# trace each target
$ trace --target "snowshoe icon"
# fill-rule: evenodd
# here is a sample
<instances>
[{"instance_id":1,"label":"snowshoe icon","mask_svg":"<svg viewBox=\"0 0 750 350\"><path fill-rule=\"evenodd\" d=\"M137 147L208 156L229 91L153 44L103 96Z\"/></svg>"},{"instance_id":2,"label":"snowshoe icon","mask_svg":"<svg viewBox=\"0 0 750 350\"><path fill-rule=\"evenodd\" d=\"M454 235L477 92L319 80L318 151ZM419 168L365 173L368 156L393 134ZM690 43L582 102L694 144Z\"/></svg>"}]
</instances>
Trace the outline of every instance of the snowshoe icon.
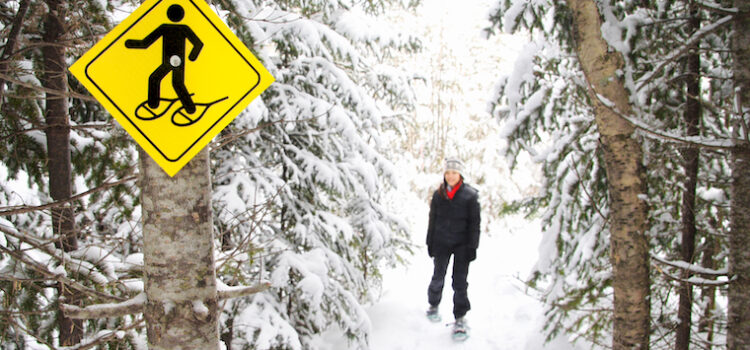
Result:
<instances>
[{"instance_id":1,"label":"snowshoe icon","mask_svg":"<svg viewBox=\"0 0 750 350\"><path fill-rule=\"evenodd\" d=\"M136 107L135 115L138 119L146 121L158 119L167 113L177 100L178 99L160 99L159 107L152 108L148 105L148 101L145 101Z\"/></svg>"},{"instance_id":2,"label":"snowshoe icon","mask_svg":"<svg viewBox=\"0 0 750 350\"><path fill-rule=\"evenodd\" d=\"M144 101L136 107L135 112L136 118L146 121L155 120L167 114L175 106L180 106L171 116L171 121L173 125L183 127L192 125L199 121L213 105L224 100L228 99L228 97L224 97L208 103L194 103L195 111L192 113L187 112L186 107L177 103L180 99L160 99L159 107L153 108L149 106L148 101Z\"/></svg>"},{"instance_id":3,"label":"snowshoe icon","mask_svg":"<svg viewBox=\"0 0 750 350\"><path fill-rule=\"evenodd\" d=\"M184 127L185 126L189 126L197 122L205 115L208 110L212 105L227 99L229 97L225 97L215 101L207 103L195 103L196 110L192 113L187 112L186 108L183 106L173 113L171 119L172 123L176 126Z\"/></svg>"}]
</instances>

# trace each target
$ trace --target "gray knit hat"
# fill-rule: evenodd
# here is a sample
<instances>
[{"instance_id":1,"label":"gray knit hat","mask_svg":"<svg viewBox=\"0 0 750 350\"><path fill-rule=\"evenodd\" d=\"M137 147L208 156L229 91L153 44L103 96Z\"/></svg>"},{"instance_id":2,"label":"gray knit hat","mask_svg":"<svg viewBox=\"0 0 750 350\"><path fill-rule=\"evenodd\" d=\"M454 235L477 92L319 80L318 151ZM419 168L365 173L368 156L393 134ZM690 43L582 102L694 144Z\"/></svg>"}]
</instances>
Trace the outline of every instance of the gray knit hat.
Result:
<instances>
[{"instance_id":1,"label":"gray knit hat","mask_svg":"<svg viewBox=\"0 0 750 350\"><path fill-rule=\"evenodd\" d=\"M459 173L463 173L463 167L464 167L462 162L456 158L446 158L445 163L445 173L449 170L453 170L459 172Z\"/></svg>"}]
</instances>

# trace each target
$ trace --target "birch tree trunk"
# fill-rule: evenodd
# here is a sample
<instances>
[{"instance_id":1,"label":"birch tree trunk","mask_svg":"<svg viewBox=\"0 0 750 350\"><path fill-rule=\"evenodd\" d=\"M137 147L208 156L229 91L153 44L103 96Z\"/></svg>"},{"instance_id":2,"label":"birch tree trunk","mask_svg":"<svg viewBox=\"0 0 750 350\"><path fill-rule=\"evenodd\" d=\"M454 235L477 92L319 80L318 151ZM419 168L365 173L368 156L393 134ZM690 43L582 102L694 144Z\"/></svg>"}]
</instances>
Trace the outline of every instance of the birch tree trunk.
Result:
<instances>
[{"instance_id":1,"label":"birch tree trunk","mask_svg":"<svg viewBox=\"0 0 750 350\"><path fill-rule=\"evenodd\" d=\"M204 149L171 179L142 149L140 154L144 247L145 289L147 296L147 303L144 311L147 324L148 343L151 350L174 349L191 349L212 350L219 349L217 293L213 251L211 192L208 149Z\"/></svg>"},{"instance_id":2,"label":"birch tree trunk","mask_svg":"<svg viewBox=\"0 0 750 350\"><path fill-rule=\"evenodd\" d=\"M621 113L630 114L629 95L615 72L624 65L621 55L609 49L601 34L601 20L596 3L592 0L566 0L573 13L574 36L577 56L587 80L594 91L590 91L591 98L594 102L595 118L600 138L601 149L604 156L610 202L610 257L613 267L614 309L613 350L649 350L650 291L648 242L645 236L646 227L647 205L638 197L646 193L645 172L642 164L643 154L639 143L634 136L634 127L608 107L599 102L596 93L615 104L613 108Z\"/></svg>"},{"instance_id":3,"label":"birch tree trunk","mask_svg":"<svg viewBox=\"0 0 750 350\"><path fill-rule=\"evenodd\" d=\"M70 126L67 97L67 65L65 61L65 47L59 43L64 42L65 26L65 2L60 0L46 0L48 9L43 22L43 37L44 45L42 49L43 64L42 84L47 90L45 101L45 132L47 144L47 162L49 177L49 191L53 201L64 201L72 196L72 174L70 148ZM57 247L67 252L77 249L77 235L74 223L74 215L70 202L51 209L53 231L57 240ZM71 346L79 343L83 336L82 321L70 319L64 316L62 312L58 312L59 342L60 346ZM68 304L78 305L77 296L62 283L58 283L58 294L60 299Z\"/></svg>"},{"instance_id":4,"label":"birch tree trunk","mask_svg":"<svg viewBox=\"0 0 750 350\"><path fill-rule=\"evenodd\" d=\"M682 233L681 238L681 257L684 262L693 263L695 248L696 231L695 218L695 203L698 171L699 167L699 149L694 145L687 145L682 151L685 175L681 212ZM687 98L684 115L688 136L698 136L701 113L701 105L698 99L700 95L700 64L699 47L696 41L688 54L686 85L687 85ZM693 286L687 282L683 282L679 288L679 298L678 316L679 322L676 334L675 350L688 350L690 346L693 298ZM688 33L691 35L700 29L700 19L698 15L698 5L695 0L690 0L689 5L689 24ZM692 275L686 270L682 276L683 280L688 280Z\"/></svg>"},{"instance_id":5,"label":"birch tree trunk","mask_svg":"<svg viewBox=\"0 0 750 350\"><path fill-rule=\"evenodd\" d=\"M731 152L732 180L731 188L729 269L735 280L729 285L728 302L727 350L750 350L750 148L748 144L748 116L750 104L750 0L734 0L734 6L739 11L734 17L734 27L732 33L732 49L734 61L734 77L735 83L737 123L737 140Z\"/></svg>"}]
</instances>

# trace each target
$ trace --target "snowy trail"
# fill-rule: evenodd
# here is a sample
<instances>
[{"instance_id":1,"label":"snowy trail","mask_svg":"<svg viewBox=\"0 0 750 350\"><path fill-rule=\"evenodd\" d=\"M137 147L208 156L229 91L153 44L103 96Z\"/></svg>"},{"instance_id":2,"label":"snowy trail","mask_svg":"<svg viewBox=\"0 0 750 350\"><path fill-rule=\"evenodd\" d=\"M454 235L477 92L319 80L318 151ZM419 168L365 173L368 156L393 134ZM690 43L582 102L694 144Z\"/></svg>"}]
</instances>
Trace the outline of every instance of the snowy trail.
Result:
<instances>
[{"instance_id":1,"label":"snowy trail","mask_svg":"<svg viewBox=\"0 0 750 350\"><path fill-rule=\"evenodd\" d=\"M450 266L440 312L443 320L438 323L431 323L424 315L427 306L426 291L432 270L432 263L423 244L410 259L410 265L384 272L382 296L376 304L367 309L372 322L371 349L376 350L462 349L485 350L570 350L575 348L562 338L544 346L539 328L542 316L542 308L538 301L523 292L524 285L516 278L526 279L538 256L538 244L541 237L539 221L530 222L520 218L509 218L491 229L491 234L484 234L481 239L476 261L471 264L469 276L469 295L473 308L467 315L471 337L463 343L456 343L451 340L450 329L446 324L453 322L452 309L452 290L450 286ZM326 349L339 350L349 349L346 342L333 332L329 332L323 339ZM422 243L422 234L426 228L418 223L413 231L413 242Z\"/></svg>"},{"instance_id":2,"label":"snowy trail","mask_svg":"<svg viewBox=\"0 0 750 350\"><path fill-rule=\"evenodd\" d=\"M524 349L528 338L536 331L537 320L542 310L538 302L523 293L523 285L515 277L525 278L536 260L538 243L540 238L539 223L517 222L482 237L476 260L470 265L469 282L469 294L473 309L466 315L472 336L465 343L454 343L450 338L450 328L445 324L453 322L452 309L452 289L447 278L441 310L443 321L439 323L431 323L423 316L427 306L426 291L432 270L432 263L424 247L411 258L410 265L400 270L389 271L384 277L383 295L380 302L368 309L373 326L371 348L384 350L439 349L478 349L499 350ZM421 243L423 227L414 231L413 241Z\"/></svg>"}]
</instances>

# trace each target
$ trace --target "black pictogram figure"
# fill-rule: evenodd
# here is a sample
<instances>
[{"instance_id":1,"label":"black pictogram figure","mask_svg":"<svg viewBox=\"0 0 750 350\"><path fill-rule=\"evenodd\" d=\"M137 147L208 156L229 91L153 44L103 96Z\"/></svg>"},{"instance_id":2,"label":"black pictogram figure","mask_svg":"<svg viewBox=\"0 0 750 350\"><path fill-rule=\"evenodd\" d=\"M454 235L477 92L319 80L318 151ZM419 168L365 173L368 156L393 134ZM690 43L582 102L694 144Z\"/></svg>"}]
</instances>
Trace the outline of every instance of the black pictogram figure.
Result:
<instances>
[{"instance_id":1,"label":"black pictogram figure","mask_svg":"<svg viewBox=\"0 0 750 350\"><path fill-rule=\"evenodd\" d=\"M183 106L173 112L171 119L173 125L182 127L192 125L199 121L206 113L211 106L228 99L228 97L224 97L210 102L196 102L195 106L202 108L196 111L199 113L191 113L185 114L183 111L187 109ZM146 121L158 119L166 114L179 99L169 99L161 98L160 101L167 103L167 107L161 111L156 111L147 107L147 101L140 104L135 111L135 115L138 119Z\"/></svg>"},{"instance_id":2,"label":"black pictogram figure","mask_svg":"<svg viewBox=\"0 0 750 350\"><path fill-rule=\"evenodd\" d=\"M172 71L172 85L180 101L184 107L185 111L192 114L196 111L196 107L184 83L185 67L185 54L186 40L190 41L193 47L188 57L192 62L196 60L203 46L202 42L187 25L166 23L161 25L141 40L130 39L125 42L126 48L139 49L147 48L158 39L162 37L162 64L150 75L148 83L148 107L153 108L158 108L160 101L160 82L168 73ZM174 23L180 22L184 17L184 10L180 5L174 4L167 9L167 17Z\"/></svg>"}]
</instances>

